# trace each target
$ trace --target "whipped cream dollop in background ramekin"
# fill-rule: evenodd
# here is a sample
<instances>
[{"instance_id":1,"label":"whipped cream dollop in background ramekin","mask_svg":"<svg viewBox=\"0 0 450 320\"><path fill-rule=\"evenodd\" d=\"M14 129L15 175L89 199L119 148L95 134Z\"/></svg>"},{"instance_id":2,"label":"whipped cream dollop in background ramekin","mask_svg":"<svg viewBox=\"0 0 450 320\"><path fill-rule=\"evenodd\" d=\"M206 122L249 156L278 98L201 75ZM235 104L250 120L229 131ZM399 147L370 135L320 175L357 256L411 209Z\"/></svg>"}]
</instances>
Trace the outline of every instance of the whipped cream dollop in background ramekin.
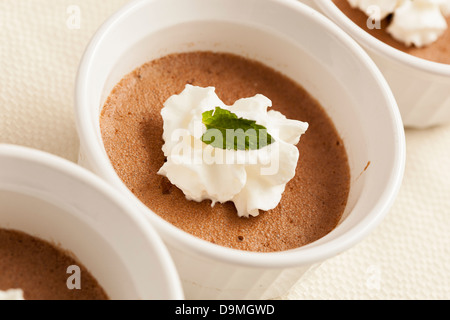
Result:
<instances>
[{"instance_id":1,"label":"whipped cream dollop in background ramekin","mask_svg":"<svg viewBox=\"0 0 450 320\"><path fill-rule=\"evenodd\" d=\"M260 94L253 97L240 99L231 106L225 105L216 94L214 87L203 88L187 85L182 93L170 97L165 103L161 113L164 121L163 150L167 160L158 173L166 176L171 182L183 191L187 199L196 201L211 200L213 206L218 202L222 203L233 201L240 217L258 216L260 210L269 210L275 208L280 201L286 185L295 175L299 154L297 147L301 136L308 128L308 123L288 119L278 111L266 110L273 105L270 99ZM213 147L202 142L202 137L207 130L202 121L202 114L217 107L230 111L240 118L251 120L267 128L267 132L274 138L274 142L257 150L229 150Z\"/></svg>"},{"instance_id":2,"label":"whipped cream dollop in background ramekin","mask_svg":"<svg viewBox=\"0 0 450 320\"><path fill-rule=\"evenodd\" d=\"M450 0L348 0L351 6L359 9L366 13L372 19L381 20L392 14L392 20L388 26L387 31L392 37L408 46L412 46L421 47L429 45L436 41L445 31L448 27L445 17L450 15Z\"/></svg>"},{"instance_id":3,"label":"whipped cream dollop in background ramekin","mask_svg":"<svg viewBox=\"0 0 450 320\"><path fill-rule=\"evenodd\" d=\"M0 290L0 300L25 300L23 290L19 289L11 289L4 291Z\"/></svg>"}]
</instances>

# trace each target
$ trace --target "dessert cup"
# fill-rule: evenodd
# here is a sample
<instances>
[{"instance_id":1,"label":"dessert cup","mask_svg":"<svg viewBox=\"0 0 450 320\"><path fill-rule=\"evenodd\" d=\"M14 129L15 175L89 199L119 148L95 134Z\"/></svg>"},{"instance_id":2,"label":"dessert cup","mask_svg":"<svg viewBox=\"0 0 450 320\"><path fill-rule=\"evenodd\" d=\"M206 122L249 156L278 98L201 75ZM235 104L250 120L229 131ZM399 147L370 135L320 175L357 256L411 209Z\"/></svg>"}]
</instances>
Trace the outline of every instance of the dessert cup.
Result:
<instances>
[{"instance_id":1,"label":"dessert cup","mask_svg":"<svg viewBox=\"0 0 450 320\"><path fill-rule=\"evenodd\" d=\"M405 150L403 125L394 97L381 73L366 53L353 39L320 13L299 2L274 0L139 0L127 4L109 19L94 36L82 59L76 83L75 114L80 140L80 152L79 163L96 173L120 191L156 228L167 245L178 268L187 299L265 299L276 298L286 293L311 267L348 249L363 239L382 219L394 201L403 177ZM261 253L242 251L219 246L195 237L171 225L139 201L123 183L115 172L105 151L99 125L99 116L106 98L122 77L148 61L172 53L201 50L233 53L258 61L283 73L301 85L319 101L333 121L346 146L351 173L351 187L347 206L342 221L331 233L317 241L303 247L283 252Z\"/></svg>"},{"instance_id":2,"label":"dessert cup","mask_svg":"<svg viewBox=\"0 0 450 320\"><path fill-rule=\"evenodd\" d=\"M74 255L79 262L85 266L105 291L109 298L115 300L167 299L174 300L183 299L184 295L176 268L165 246L150 223L145 219L113 188L101 179L90 172L68 161L43 152L23 147L8 145L0 145L0 228L20 231L49 242L61 249Z\"/></svg>"},{"instance_id":3,"label":"dessert cup","mask_svg":"<svg viewBox=\"0 0 450 320\"><path fill-rule=\"evenodd\" d=\"M361 44L367 51L382 72L393 92L398 104L405 127L418 128L426 128L450 123L450 98L448 93L450 86L450 65L430 61L416 57L396 49L375 38L358 26L349 18L330 0L316 0L315 5L341 28Z\"/></svg>"}]
</instances>

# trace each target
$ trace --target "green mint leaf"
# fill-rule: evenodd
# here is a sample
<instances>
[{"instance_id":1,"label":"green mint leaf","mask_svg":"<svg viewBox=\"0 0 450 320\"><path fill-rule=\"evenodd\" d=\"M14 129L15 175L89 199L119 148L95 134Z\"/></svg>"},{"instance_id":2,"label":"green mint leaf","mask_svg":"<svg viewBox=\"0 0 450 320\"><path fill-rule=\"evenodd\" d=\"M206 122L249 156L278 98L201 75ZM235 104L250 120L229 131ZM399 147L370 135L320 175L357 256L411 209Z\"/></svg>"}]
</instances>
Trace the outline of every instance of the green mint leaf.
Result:
<instances>
[{"instance_id":1,"label":"green mint leaf","mask_svg":"<svg viewBox=\"0 0 450 320\"><path fill-rule=\"evenodd\" d=\"M256 121L246 119L242 118L238 118L236 114L216 106L214 110L207 111L202 114L202 121L208 130L204 133L201 140L205 143L217 148L232 150L257 150L271 144L276 140L269 134L264 126L256 124Z\"/></svg>"}]
</instances>

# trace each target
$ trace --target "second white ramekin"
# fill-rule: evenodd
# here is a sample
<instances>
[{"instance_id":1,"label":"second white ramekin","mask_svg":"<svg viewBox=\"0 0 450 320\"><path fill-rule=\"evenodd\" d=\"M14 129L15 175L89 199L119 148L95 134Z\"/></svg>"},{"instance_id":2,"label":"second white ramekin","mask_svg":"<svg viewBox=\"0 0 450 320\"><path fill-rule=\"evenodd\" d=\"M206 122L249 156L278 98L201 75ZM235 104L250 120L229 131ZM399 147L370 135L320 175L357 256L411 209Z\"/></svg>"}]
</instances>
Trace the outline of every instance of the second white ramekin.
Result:
<instances>
[{"instance_id":1,"label":"second white ramekin","mask_svg":"<svg viewBox=\"0 0 450 320\"><path fill-rule=\"evenodd\" d=\"M21 231L49 242L63 250L71 252L80 263L84 265L99 283L112 300L177 300L184 299L184 295L176 268L166 247L154 229L119 192L92 173L71 162L41 151L18 146L0 144L0 228Z\"/></svg>"},{"instance_id":2,"label":"second white ramekin","mask_svg":"<svg viewBox=\"0 0 450 320\"><path fill-rule=\"evenodd\" d=\"M413 56L388 45L369 34L354 23L330 0L315 0L315 5L341 28L359 42L366 50L379 67L390 86L397 101L402 117L404 125L408 127L425 129L433 126L450 124L450 65L430 61Z\"/></svg>"}]
</instances>

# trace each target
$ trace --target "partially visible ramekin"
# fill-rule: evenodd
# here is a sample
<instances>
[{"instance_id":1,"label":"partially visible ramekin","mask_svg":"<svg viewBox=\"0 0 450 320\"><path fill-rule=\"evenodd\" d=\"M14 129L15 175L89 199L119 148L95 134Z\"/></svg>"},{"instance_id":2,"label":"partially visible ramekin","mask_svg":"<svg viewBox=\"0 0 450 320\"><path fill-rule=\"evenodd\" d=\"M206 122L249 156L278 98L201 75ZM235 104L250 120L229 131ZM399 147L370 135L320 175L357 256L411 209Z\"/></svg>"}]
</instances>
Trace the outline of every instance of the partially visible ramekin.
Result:
<instances>
[{"instance_id":1,"label":"partially visible ramekin","mask_svg":"<svg viewBox=\"0 0 450 320\"><path fill-rule=\"evenodd\" d=\"M164 300L179 300L184 298L181 283L173 261L164 244L150 223L112 187L92 173L71 162L43 152L23 147L0 144L0 228L20 231L47 241L74 255L80 263L86 267L103 288L110 299L117 300Z\"/></svg>"},{"instance_id":2,"label":"partially visible ramekin","mask_svg":"<svg viewBox=\"0 0 450 320\"><path fill-rule=\"evenodd\" d=\"M330 0L316 0L315 3L319 8L325 14L363 46L378 66L391 88L397 101L405 127L418 128L426 128L439 125L450 124L450 65L430 61L413 56L392 47L374 37L361 28L349 18Z\"/></svg>"},{"instance_id":3,"label":"partially visible ramekin","mask_svg":"<svg viewBox=\"0 0 450 320\"><path fill-rule=\"evenodd\" d=\"M79 162L106 180L119 190L151 221L167 244L177 266L188 299L266 299L279 297L287 292L310 267L344 251L363 239L382 219L392 205L402 181L405 157L405 146L403 126L394 97L379 70L362 48L349 36L321 14L305 5L293 0L137 0L123 7L104 24L96 34L87 49L81 63L76 84L75 114L81 145ZM99 126L99 115L105 100L116 83L126 74L148 61L170 53L195 50L208 50L234 53L257 60L280 71L296 81L319 100L333 120L346 146L352 175L349 201L342 220L337 228L323 238L309 245L291 251L268 253L248 252L222 247L200 239L182 231L164 220L137 199L115 173L104 147Z\"/></svg>"}]
</instances>

